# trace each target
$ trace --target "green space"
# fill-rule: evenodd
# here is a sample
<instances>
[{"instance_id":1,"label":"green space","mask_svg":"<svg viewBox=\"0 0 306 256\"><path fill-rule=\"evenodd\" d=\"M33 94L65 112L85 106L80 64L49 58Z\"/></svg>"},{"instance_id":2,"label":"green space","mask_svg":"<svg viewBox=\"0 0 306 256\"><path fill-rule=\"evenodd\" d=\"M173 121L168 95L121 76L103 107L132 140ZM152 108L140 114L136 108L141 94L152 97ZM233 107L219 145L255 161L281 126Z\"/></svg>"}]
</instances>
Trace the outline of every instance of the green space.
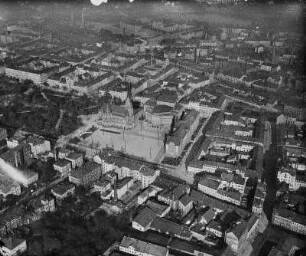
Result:
<instances>
[{"instance_id":1,"label":"green space","mask_svg":"<svg viewBox=\"0 0 306 256\"><path fill-rule=\"evenodd\" d=\"M64 255L97 255L105 250L116 241L121 239L125 231L127 231L130 221L131 212L124 212L118 215L108 215L104 210L100 210L99 207L103 202L97 193L89 194L89 190L84 187L77 187L74 195L65 199L55 212L45 214L42 219L30 225L28 235L28 254L24 255Z\"/></svg>"}]
</instances>

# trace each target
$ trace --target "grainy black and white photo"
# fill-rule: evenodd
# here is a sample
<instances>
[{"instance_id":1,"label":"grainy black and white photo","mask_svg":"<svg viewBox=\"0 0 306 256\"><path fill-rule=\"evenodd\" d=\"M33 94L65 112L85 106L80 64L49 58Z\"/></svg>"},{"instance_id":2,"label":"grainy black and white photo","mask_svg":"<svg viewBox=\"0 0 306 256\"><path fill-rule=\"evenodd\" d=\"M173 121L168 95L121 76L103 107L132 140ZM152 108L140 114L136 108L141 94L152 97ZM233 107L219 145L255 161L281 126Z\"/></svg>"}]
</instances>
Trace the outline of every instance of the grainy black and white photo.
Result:
<instances>
[{"instance_id":1,"label":"grainy black and white photo","mask_svg":"<svg viewBox=\"0 0 306 256\"><path fill-rule=\"evenodd\" d=\"M306 256L306 9L306 0L0 0L0 256L295 256Z\"/></svg>"}]
</instances>

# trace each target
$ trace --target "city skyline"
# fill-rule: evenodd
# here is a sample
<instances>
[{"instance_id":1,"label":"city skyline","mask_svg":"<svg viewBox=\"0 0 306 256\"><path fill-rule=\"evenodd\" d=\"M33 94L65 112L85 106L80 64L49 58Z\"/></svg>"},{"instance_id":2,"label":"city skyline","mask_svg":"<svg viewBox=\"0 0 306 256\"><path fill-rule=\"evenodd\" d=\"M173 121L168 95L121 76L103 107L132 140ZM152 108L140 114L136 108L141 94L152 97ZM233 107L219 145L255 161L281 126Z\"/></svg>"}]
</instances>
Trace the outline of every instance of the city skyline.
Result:
<instances>
[{"instance_id":1,"label":"city skyline","mask_svg":"<svg viewBox=\"0 0 306 256\"><path fill-rule=\"evenodd\" d=\"M217 0L162 1L122 0L30 1L0 1L0 255L11 256L91 255L120 256L132 255L165 256L209 255L214 256L242 256L305 255L306 219L306 166L305 29L305 2Z\"/></svg>"}]
</instances>

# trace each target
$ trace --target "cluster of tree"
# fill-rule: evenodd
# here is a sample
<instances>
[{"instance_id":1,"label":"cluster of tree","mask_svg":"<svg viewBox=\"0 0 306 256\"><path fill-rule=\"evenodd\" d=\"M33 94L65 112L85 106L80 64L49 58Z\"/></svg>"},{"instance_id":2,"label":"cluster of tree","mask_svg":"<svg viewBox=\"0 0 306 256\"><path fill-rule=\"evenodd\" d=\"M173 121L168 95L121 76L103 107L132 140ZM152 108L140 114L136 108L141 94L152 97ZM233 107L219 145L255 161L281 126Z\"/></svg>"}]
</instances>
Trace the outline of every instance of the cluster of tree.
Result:
<instances>
[{"instance_id":1,"label":"cluster of tree","mask_svg":"<svg viewBox=\"0 0 306 256\"><path fill-rule=\"evenodd\" d=\"M18 201L19 198L20 197L12 194L10 194L5 197L5 199L1 194L0 197L0 210L2 210L8 207L14 206Z\"/></svg>"},{"instance_id":2,"label":"cluster of tree","mask_svg":"<svg viewBox=\"0 0 306 256\"><path fill-rule=\"evenodd\" d=\"M60 125L58 130L58 134L65 135L66 135L74 131L81 126L81 121L78 117L76 112L74 110L73 112L65 113L64 114Z\"/></svg>"},{"instance_id":3,"label":"cluster of tree","mask_svg":"<svg viewBox=\"0 0 306 256\"><path fill-rule=\"evenodd\" d=\"M49 251L45 240L43 239L34 238L30 240L30 243L39 242L42 246L42 250L41 255L97 255L105 250L116 241L120 240L129 227L131 212L124 212L118 215L108 215L105 211L100 210L90 215L83 215L83 212L92 211L102 203L99 195L95 193L90 195L88 188L82 187L76 187L75 195L67 198L63 201L62 206L52 213L46 214L41 221L41 229L50 238L58 241L60 245L59 248ZM29 247L31 248L31 243Z\"/></svg>"},{"instance_id":4,"label":"cluster of tree","mask_svg":"<svg viewBox=\"0 0 306 256\"><path fill-rule=\"evenodd\" d=\"M44 183L49 183L54 180L54 176L55 177L57 173L54 169L53 166L54 160L52 159L46 162L42 161L34 161L27 167L37 173L38 173L39 177L40 180Z\"/></svg>"},{"instance_id":5,"label":"cluster of tree","mask_svg":"<svg viewBox=\"0 0 306 256\"><path fill-rule=\"evenodd\" d=\"M17 79L9 78L3 75L0 75L0 81L1 79L0 86L0 95L12 94L14 93L18 94L22 94L28 90L31 86L31 84L27 84L23 82L20 82L19 79Z\"/></svg>"}]
</instances>

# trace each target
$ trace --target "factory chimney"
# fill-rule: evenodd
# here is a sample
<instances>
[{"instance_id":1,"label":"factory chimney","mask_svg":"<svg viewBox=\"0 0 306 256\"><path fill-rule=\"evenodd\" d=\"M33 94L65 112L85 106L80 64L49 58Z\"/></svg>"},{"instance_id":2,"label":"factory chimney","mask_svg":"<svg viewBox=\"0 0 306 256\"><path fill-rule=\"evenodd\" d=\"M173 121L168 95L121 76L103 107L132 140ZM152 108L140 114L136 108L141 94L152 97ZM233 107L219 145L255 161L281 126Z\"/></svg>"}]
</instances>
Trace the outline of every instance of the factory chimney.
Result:
<instances>
[{"instance_id":1,"label":"factory chimney","mask_svg":"<svg viewBox=\"0 0 306 256\"><path fill-rule=\"evenodd\" d=\"M15 165L17 169L19 165L18 163L17 154L17 153L18 152L14 151L14 155Z\"/></svg>"},{"instance_id":2,"label":"factory chimney","mask_svg":"<svg viewBox=\"0 0 306 256\"><path fill-rule=\"evenodd\" d=\"M54 158L56 162L57 160L57 155L56 148L54 148L54 153L53 151L54 154Z\"/></svg>"},{"instance_id":3,"label":"factory chimney","mask_svg":"<svg viewBox=\"0 0 306 256\"><path fill-rule=\"evenodd\" d=\"M118 200L117 185L118 175L116 172L116 175L114 183L114 201L116 202Z\"/></svg>"}]
</instances>

